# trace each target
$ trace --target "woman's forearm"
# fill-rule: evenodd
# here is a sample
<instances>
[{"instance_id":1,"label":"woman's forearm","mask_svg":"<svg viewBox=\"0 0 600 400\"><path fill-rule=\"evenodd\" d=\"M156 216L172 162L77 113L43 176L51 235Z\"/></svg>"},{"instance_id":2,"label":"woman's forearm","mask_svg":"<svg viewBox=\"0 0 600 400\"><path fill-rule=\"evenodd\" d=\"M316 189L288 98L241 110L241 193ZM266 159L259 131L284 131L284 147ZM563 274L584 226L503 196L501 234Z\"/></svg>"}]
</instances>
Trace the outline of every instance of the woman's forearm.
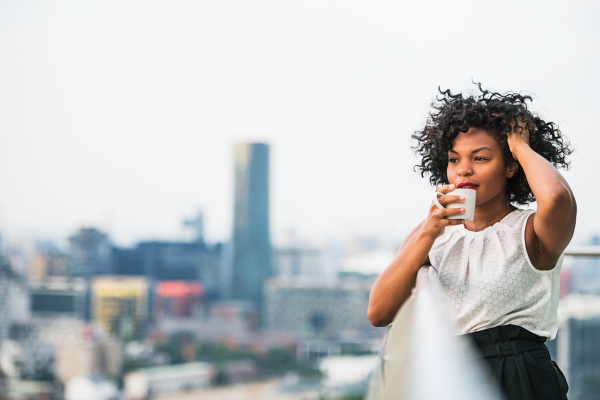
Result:
<instances>
[{"instance_id":1,"label":"woman's forearm","mask_svg":"<svg viewBox=\"0 0 600 400\"><path fill-rule=\"evenodd\" d=\"M435 238L418 229L400 251L393 261L379 277L374 284L369 298L368 317L373 325L381 327L391 323L398 310L410 296L416 283L416 278L419 268L427 262L429 252L434 243Z\"/></svg>"}]
</instances>

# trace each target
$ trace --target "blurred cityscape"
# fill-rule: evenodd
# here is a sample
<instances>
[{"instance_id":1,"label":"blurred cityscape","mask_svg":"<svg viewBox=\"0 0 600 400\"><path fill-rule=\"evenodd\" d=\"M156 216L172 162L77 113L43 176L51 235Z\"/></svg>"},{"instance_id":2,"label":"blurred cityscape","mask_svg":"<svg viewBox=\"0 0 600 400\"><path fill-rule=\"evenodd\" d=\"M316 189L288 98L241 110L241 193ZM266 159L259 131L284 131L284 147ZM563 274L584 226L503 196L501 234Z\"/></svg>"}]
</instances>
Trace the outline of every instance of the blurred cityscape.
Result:
<instances>
[{"instance_id":1,"label":"blurred cityscape","mask_svg":"<svg viewBox=\"0 0 600 400\"><path fill-rule=\"evenodd\" d=\"M153 399L362 399L386 329L372 327L366 316L369 293L374 280L393 258L396 248L383 246L370 238L351 244L315 244L292 238L283 246L273 246L269 225L269 145L262 143L240 143L235 146L235 192L232 234L229 243L207 243L204 236L202 211L181 223L189 233L187 241L142 241L127 249L113 244L109 235L96 227L82 227L68 238L69 248L63 249L51 242L31 240L0 244L0 399L132 400ZM600 399L600 258L566 257L561 276L560 330L557 339L547 344L570 383L570 399ZM600 237L592 237L588 244L600 246Z\"/></svg>"}]
</instances>

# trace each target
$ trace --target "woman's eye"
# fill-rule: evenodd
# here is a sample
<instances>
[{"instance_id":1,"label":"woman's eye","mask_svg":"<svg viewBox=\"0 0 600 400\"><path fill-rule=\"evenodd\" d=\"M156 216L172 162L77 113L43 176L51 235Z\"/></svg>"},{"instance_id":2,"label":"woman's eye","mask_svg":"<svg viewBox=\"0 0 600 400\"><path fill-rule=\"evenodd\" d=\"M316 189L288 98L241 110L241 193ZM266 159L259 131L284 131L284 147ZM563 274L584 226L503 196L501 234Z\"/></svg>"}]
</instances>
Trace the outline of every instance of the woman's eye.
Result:
<instances>
[{"instance_id":1,"label":"woman's eye","mask_svg":"<svg viewBox=\"0 0 600 400\"><path fill-rule=\"evenodd\" d=\"M481 157L475 157L475 160L487 160L485 158Z\"/></svg>"},{"instance_id":2,"label":"woman's eye","mask_svg":"<svg viewBox=\"0 0 600 400\"><path fill-rule=\"evenodd\" d=\"M453 163L458 160L454 158L450 158L449 161L451 163Z\"/></svg>"}]
</instances>

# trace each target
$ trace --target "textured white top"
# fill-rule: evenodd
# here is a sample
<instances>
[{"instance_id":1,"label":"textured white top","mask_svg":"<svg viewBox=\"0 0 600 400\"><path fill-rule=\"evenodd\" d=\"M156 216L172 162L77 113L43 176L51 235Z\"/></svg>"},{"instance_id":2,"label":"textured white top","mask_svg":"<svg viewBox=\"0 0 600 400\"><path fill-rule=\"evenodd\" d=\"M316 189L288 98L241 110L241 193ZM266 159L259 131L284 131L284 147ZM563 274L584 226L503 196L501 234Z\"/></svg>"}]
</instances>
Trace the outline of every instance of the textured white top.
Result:
<instances>
[{"instance_id":1,"label":"textured white top","mask_svg":"<svg viewBox=\"0 0 600 400\"><path fill-rule=\"evenodd\" d=\"M538 335L554 339L558 329L557 309L558 305L560 271L564 257L564 253L551 271L542 271L535 269L528 257L525 244L525 228L527 219L535 210L516 209L500 221L480 232L469 231L463 225L447 226L443 235L437 238L429 254L431 265L436 271L449 305L448 309L457 322L460 335L493 327L510 324L520 326Z\"/></svg>"}]
</instances>

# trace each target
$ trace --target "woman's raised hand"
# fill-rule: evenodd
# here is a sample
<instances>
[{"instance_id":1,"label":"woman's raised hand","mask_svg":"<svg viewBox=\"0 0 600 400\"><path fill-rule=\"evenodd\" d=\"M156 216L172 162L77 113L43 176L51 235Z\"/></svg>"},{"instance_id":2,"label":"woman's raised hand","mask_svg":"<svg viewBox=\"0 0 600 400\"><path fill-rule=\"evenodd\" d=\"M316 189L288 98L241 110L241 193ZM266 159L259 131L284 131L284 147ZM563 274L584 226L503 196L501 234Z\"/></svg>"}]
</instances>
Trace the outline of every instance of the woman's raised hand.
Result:
<instances>
[{"instance_id":1,"label":"woman's raised hand","mask_svg":"<svg viewBox=\"0 0 600 400\"><path fill-rule=\"evenodd\" d=\"M466 210L463 208L448 208L440 209L432 202L427 218L421 227L422 232L434 238L441 236L444 232L446 226L464 224L465 221L461 219L447 219L448 216L463 214ZM439 202L444 206L450 203L455 203L464 202L464 197L453 195L444 195L439 198ZM436 192L447 193L455 189L455 185L451 184L442 186L436 189Z\"/></svg>"},{"instance_id":2,"label":"woman's raised hand","mask_svg":"<svg viewBox=\"0 0 600 400\"><path fill-rule=\"evenodd\" d=\"M530 146L530 138L529 131L527 127L520 118L517 118L517 121L512 124L512 129L507 135L507 142L514 159L518 161L516 153L516 149L520 146L524 145L528 147Z\"/></svg>"}]
</instances>

